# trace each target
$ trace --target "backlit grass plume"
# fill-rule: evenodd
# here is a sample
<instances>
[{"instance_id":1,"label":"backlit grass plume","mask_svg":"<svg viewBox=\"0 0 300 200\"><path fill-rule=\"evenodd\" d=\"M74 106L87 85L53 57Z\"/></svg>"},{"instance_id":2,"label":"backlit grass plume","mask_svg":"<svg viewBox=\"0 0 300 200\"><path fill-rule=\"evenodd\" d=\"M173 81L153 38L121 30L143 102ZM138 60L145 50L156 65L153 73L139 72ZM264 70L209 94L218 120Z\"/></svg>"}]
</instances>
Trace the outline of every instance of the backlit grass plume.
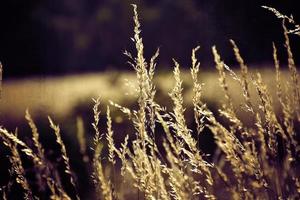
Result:
<instances>
[{"instance_id":1,"label":"backlit grass plume","mask_svg":"<svg viewBox=\"0 0 300 200\"><path fill-rule=\"evenodd\" d=\"M180 64L173 58L173 87L169 94L171 105L166 108L158 102L156 95L157 91L154 83L156 62L159 55L159 48L149 60L144 55L144 46L141 34L141 26L136 4L133 7L134 35L132 39L135 45L135 53L125 52L136 75L137 91L137 98L133 108L110 101L110 107L98 98L93 100L94 104L90 129L84 130L84 117L78 117L73 130L77 130L78 145L80 156L76 161L81 162L90 176L84 177L94 183L91 190L95 199L113 200L118 199L158 199L167 200L214 199L299 199L300 189L299 169L300 155L299 135L300 119L300 95L299 76L293 56L289 34L299 35L299 27L293 18L282 14L273 8L263 7L273 12L282 22L283 35L289 73L289 80L283 79L275 43L273 43L274 77L274 88L268 88L264 78L259 71L253 74L243 58L235 40L230 40L234 55L239 65L239 72L235 72L222 58L216 46L211 47L218 77L215 81L223 97L220 108L212 108L203 97L203 90L205 86L201 81L200 63L196 55L200 50L199 46L191 50L190 84L193 88L191 93L192 105L188 108L185 103L184 86ZM17 186L25 199L87 199L86 194L81 194L78 181L71 167L71 163L67 153L69 151L62 138L63 131L48 117L49 125L53 132L58 148L59 158L51 163L47 153L48 149L42 145L38 128L30 114L27 110L25 116L32 133L30 139L26 140L0 126L0 138L6 149L9 160L9 179L6 186L1 188L2 198L7 200ZM239 105L235 104L231 91L233 89L232 80L239 86L234 88L235 92L241 94L242 100ZM207 155L204 143L208 143L205 136L211 136L212 151ZM119 123L127 123L120 126L114 120L119 111L126 116ZM102 116L102 105L107 106L106 116ZM246 124L240 113L245 114L250 120ZM279 112L275 108L274 101L279 101ZM34 179L29 174L30 169L36 173ZM271 95L271 89L276 91L275 99ZM287 29L287 23L294 25L292 29ZM93 136L90 142L88 135Z\"/></svg>"}]
</instances>

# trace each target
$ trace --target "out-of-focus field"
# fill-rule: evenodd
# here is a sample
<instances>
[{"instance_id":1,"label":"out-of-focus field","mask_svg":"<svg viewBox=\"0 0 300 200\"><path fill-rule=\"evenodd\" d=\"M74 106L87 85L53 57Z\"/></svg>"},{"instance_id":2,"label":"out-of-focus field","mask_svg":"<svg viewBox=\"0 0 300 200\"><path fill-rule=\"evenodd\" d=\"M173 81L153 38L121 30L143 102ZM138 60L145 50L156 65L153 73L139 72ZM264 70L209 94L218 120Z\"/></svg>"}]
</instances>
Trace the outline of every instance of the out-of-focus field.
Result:
<instances>
[{"instance_id":1,"label":"out-of-focus field","mask_svg":"<svg viewBox=\"0 0 300 200\"><path fill-rule=\"evenodd\" d=\"M80 106L90 105L92 101L91 98L96 97L100 95L104 106L107 105L109 100L129 107L136 97L136 89L135 74L128 72L120 72L114 71L108 72L85 74L54 77L33 78L14 80L4 80L3 85L2 96L0 106L0 117L4 120L7 118L19 120L23 117L27 107L33 115L43 114L48 116L48 114L63 118L71 114L74 110ZM203 99L209 105L214 106L221 104L224 94L218 82L218 73L215 71L205 71L200 73L200 80L204 83L203 90ZM157 101L166 106L170 106L170 101L168 95L172 88L174 82L172 73L157 73L155 80L157 91ZM257 69L251 73L254 74L258 71L261 73L264 81L267 85L272 96L276 95L275 74L275 70L266 68L264 69ZM191 104L192 92L192 84L189 70L184 70L181 75L183 80L185 102L187 106ZM238 82L232 79L228 73L228 79L229 89L233 98L235 105L238 106L242 103L242 92ZM251 83L250 88L252 96L257 99L256 93ZM287 72L282 72L283 80L287 76Z\"/></svg>"}]
</instances>

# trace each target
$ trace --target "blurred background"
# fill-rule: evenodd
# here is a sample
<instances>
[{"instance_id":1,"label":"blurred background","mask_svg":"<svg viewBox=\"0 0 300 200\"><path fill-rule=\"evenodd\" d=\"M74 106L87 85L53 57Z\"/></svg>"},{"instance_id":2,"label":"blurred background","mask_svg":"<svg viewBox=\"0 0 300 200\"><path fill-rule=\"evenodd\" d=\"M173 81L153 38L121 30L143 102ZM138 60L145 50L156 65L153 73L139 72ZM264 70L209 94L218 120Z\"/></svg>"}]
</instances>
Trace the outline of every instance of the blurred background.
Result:
<instances>
[{"instance_id":1,"label":"blurred background","mask_svg":"<svg viewBox=\"0 0 300 200\"><path fill-rule=\"evenodd\" d=\"M173 80L171 72L173 68L172 58L176 58L183 68L182 77L184 81L184 96L187 109L187 123L193 128L193 115L189 113L191 108L192 86L188 69L191 64L191 50L198 45L202 47L196 55L201 63L200 79L205 83L203 94L204 100L212 110L216 111L224 96L218 83L218 75L215 70L211 48L215 44L224 61L234 69L237 64L228 39L234 39L238 45L242 55L253 72L260 71L269 88L273 89L275 74L273 70L272 51L272 41L278 46L280 63L285 70L286 58L281 23L272 13L260 7L264 5L271 6L288 15L293 14L295 21L300 22L299 7L296 0L253 0L249 1L231 0L142 0L25 0L0 0L0 59L4 69L0 108L0 124L13 131L18 126L21 137L30 137L30 130L24 118L25 110L29 109L40 130L42 142L45 146L47 156L52 157L55 140L47 123L47 115L51 115L61 126L63 138L71 158L71 165L78 174L80 193L86 199L93 199L92 184L87 178L90 170L79 159L80 154L77 140L74 136L77 130L76 123L77 117L82 117L86 136L89 146L94 133L91 127L93 102L91 98L101 95L101 128L104 132L106 120L105 116L106 106L110 100L129 107L134 106L136 84L132 68L126 63L128 59L123 53L125 49L135 54L134 45L130 38L133 36L133 11L131 3L138 4L143 39L145 46L145 57L149 59L159 46L160 53L155 81L157 88L157 101L170 108L171 103L167 93L173 88ZM123 115L112 108L113 123L117 144L124 139L124 133L133 133L132 127ZM230 78L229 82L235 105L239 106L242 96L238 84ZM296 62L300 59L298 50L300 46L300 37L290 36ZM214 145L211 136L205 141L204 149L211 153ZM0 185L5 185L6 181L0 180ZM247 115L240 114L247 122ZM276 91L271 89L271 95L275 95ZM254 87L249 88L254 95Z\"/></svg>"},{"instance_id":2,"label":"blurred background","mask_svg":"<svg viewBox=\"0 0 300 200\"><path fill-rule=\"evenodd\" d=\"M132 11L131 3L138 3L143 33L142 33L146 48L146 56L150 57L157 47L161 47L161 51L159 68L168 69L173 57L178 59L184 67L190 65L190 49L200 44L202 48L199 58L205 67L212 64L211 46L215 44L220 50L223 57L229 64L234 61L228 40L233 39L238 43L247 63L267 63L271 62L272 41L280 42L282 39L281 24L271 13L261 8L261 4L271 6L288 15L293 14L294 18L299 22L299 8L294 0L253 0L249 1L229 0L213 0L209 1L199 0L91 0L29 0L25 1L13 0L3 0L0 4L0 59L5 68L4 77L24 77L34 75L56 75L83 72L91 72L115 69L120 70L128 70L129 68L126 64L127 58L121 54L126 49L131 51L133 46L130 38L133 34ZM294 43L294 47L299 46L299 43Z\"/></svg>"},{"instance_id":3,"label":"blurred background","mask_svg":"<svg viewBox=\"0 0 300 200\"><path fill-rule=\"evenodd\" d=\"M105 99L111 99L123 101L131 97L123 96L131 89L126 86L124 79L133 79L131 66L127 64L128 58L122 53L126 50L135 53L133 43L130 39L133 35L133 10L130 4L134 3L138 5L146 58L151 58L157 47L161 48L157 69L158 73L170 73L173 65L172 58L176 58L184 70L190 66L191 49L200 44L201 48L197 55L201 63L201 70L211 72L216 77L211 47L216 45L222 57L228 65L234 68L237 64L228 39L234 39L239 46L242 56L252 69L268 69L272 67L272 41L277 44L279 51L279 58L282 64L286 64L286 58L281 23L273 14L260 7L264 5L271 6L288 15L293 14L296 21L300 21L299 10L295 0L276 1L266 0L261 1L217 0L208 1L198 0L104 0L30 0L26 1L12 0L5 0L0 2L0 59L4 68L4 80L2 96L0 107L0 119L5 120L10 116L22 118L27 106L35 113L65 114L70 112L78 105L99 94ZM299 37L291 36L293 50L300 48ZM167 93L173 84L161 83L168 86L161 90ZM299 61L299 54L295 53L295 59ZM217 99L211 94L210 100ZM217 88L212 85L207 88Z\"/></svg>"}]
</instances>

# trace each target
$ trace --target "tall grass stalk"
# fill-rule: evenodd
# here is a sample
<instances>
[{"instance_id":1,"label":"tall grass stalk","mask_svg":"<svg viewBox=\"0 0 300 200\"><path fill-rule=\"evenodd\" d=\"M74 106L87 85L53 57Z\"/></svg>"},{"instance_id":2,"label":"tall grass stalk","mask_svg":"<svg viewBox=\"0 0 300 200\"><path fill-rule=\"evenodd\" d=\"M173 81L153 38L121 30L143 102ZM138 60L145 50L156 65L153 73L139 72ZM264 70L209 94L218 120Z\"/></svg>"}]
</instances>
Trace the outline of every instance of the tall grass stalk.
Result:
<instances>
[{"instance_id":1,"label":"tall grass stalk","mask_svg":"<svg viewBox=\"0 0 300 200\"><path fill-rule=\"evenodd\" d=\"M131 193L130 198L145 199L181 200L190 199L298 199L300 191L299 167L300 151L298 127L300 122L300 95L299 76L293 56L289 34L299 35L299 27L293 18L282 14L273 8L264 6L264 8L273 12L282 22L283 33L290 79L286 81L281 77L281 70L276 47L273 42L273 57L275 69L276 99L272 97L263 77L259 72L252 75L235 41L230 39L234 55L240 67L238 74L222 60L216 46L211 47L219 79L218 85L221 87L224 98L221 108L216 112L204 101L202 93L205 86L201 81L200 63L195 55L201 47L192 48L190 74L193 88L192 105L192 114L186 110L184 95L184 86L179 62L173 59L174 65L173 73L174 85L169 94L173 107L171 111L156 102L156 88L154 83L156 62L159 55L159 48L149 60L144 57L144 46L141 34L141 26L136 5L133 5L133 12L135 55L125 51L136 74L137 88L137 97L136 108L130 108L111 101L106 111L106 125L101 122L100 98L94 99L92 128L95 134L92 142L85 139L83 118L77 118L77 135L79 143L79 151L83 157L83 161L93 169L92 177L96 198L105 200L126 199L126 194ZM54 132L64 170L63 176L67 177L73 191L66 193L66 186L62 184L60 176L55 175L57 171L46 157L37 127L28 110L25 117L32 131L31 146L24 142L15 134L0 126L0 137L3 143L9 150L9 160L11 164L10 174L21 187L24 199L34 199L35 196L31 181L27 176L26 169L21 155L25 154L33 164L41 185L45 185L46 189L40 190L41 193L49 191L48 199L79 199L76 180L72 170L66 147L62 139L60 128L49 118L50 127ZM114 132L113 114L111 107L118 108L129 120L128 129L132 131L124 136L124 142L118 144L116 137L122 137ZM235 105L230 91L232 86L229 78L234 79L239 84L240 94L244 97L240 105ZM212 134L216 146L211 155L205 155L205 149L200 148L206 134ZM248 114L251 123L247 125L240 116L241 112ZM3 199L7 198L11 187L4 187L2 194ZM278 100L281 112L276 112L273 100ZM87 145L92 146L93 154L89 159ZM117 191L120 185L126 186L126 192ZM194 124L190 124L187 116L193 119ZM295 27L288 29L286 23ZM0 66L0 76L3 71Z\"/></svg>"}]
</instances>

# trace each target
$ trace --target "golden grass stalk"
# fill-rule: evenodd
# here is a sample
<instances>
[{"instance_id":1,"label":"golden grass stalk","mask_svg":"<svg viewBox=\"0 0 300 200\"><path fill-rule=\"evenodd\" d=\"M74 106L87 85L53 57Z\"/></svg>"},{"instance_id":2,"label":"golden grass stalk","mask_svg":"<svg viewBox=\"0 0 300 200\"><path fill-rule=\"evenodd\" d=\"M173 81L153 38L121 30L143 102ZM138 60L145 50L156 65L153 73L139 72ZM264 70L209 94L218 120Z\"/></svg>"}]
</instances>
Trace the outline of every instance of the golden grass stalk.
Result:
<instances>
[{"instance_id":1,"label":"golden grass stalk","mask_svg":"<svg viewBox=\"0 0 300 200\"><path fill-rule=\"evenodd\" d=\"M95 103L93 109L94 117L94 121L92 124L93 127L95 132L94 141L94 145L93 150L94 148L93 165L93 175L92 177L96 188L97 194L98 194L100 198L101 196L106 200L112 200L113 198L113 194L110 181L106 179L103 171L103 167L100 159L102 148L101 142L102 134L101 135L98 127L100 114L99 105L100 107L100 97L96 98L98 99L93 99L94 103Z\"/></svg>"},{"instance_id":2,"label":"golden grass stalk","mask_svg":"<svg viewBox=\"0 0 300 200\"><path fill-rule=\"evenodd\" d=\"M45 160L44 155L44 150L40 142L39 141L39 135L38 130L30 114L28 109L26 109L26 112L25 117L32 131L32 140L35 147L37 151L37 154L41 160ZM45 164L44 162L43 164Z\"/></svg>"},{"instance_id":3,"label":"golden grass stalk","mask_svg":"<svg viewBox=\"0 0 300 200\"><path fill-rule=\"evenodd\" d=\"M200 46L198 46L192 50L192 58L191 56L192 62L192 66L190 70L193 82L193 91L194 95L192 101L193 101L194 111L194 119L196 123L197 127L197 131L198 135L201 133L204 128L204 125L203 116L201 116L201 110L200 112L198 111L202 109L200 108L204 106L205 106L201 99L202 95L202 90L203 84L199 83L198 78L200 62L199 63L196 57L196 53L200 48Z\"/></svg>"},{"instance_id":4,"label":"golden grass stalk","mask_svg":"<svg viewBox=\"0 0 300 200\"><path fill-rule=\"evenodd\" d=\"M22 141L19 139L13 134L8 132L6 129L0 128L0 131L1 137L5 138L13 143L17 144L21 147L21 151L27 155L33 161L34 165L38 169L41 174L42 178L46 180L48 186L51 192L50 196L57 197L62 197L67 198L68 196L65 192L57 182L57 179L55 182L53 179L50 175L50 172L47 164L45 164L45 160L44 160L37 154L35 154L33 150L29 147ZM57 189L60 195L59 194L58 196L56 191Z\"/></svg>"},{"instance_id":5,"label":"golden grass stalk","mask_svg":"<svg viewBox=\"0 0 300 200\"><path fill-rule=\"evenodd\" d=\"M143 145L144 149L147 143L153 144L154 131L155 127L155 106L154 99L156 91L152 80L155 72L156 60L159 54L159 48L155 53L150 60L149 65L144 57L144 47L142 39L140 35L141 32L140 27L139 16L137 10L137 6L133 4L134 18L133 16L134 24L134 34L133 41L134 41L137 53L136 58L133 58L130 53L126 52L133 61L131 64L135 70L138 84L138 102L139 108L135 116L134 124L136 128L140 141Z\"/></svg>"},{"instance_id":6,"label":"golden grass stalk","mask_svg":"<svg viewBox=\"0 0 300 200\"><path fill-rule=\"evenodd\" d=\"M277 49L275 43L272 44L273 50L273 56L274 64L276 72L276 79L277 95L278 99L282 106L283 104L284 106L282 94L281 77L280 66L279 60L277 54Z\"/></svg>"},{"instance_id":7,"label":"golden grass stalk","mask_svg":"<svg viewBox=\"0 0 300 200\"><path fill-rule=\"evenodd\" d=\"M189 189L191 188L189 184L188 183L188 176L179 169L173 168L171 169L165 169L166 173L168 173L169 177L169 181L170 187L171 189L170 194L172 198L177 200L184 199L188 199L192 198L192 194L191 196L192 191L188 192L186 190L188 187Z\"/></svg>"},{"instance_id":8,"label":"golden grass stalk","mask_svg":"<svg viewBox=\"0 0 300 200\"><path fill-rule=\"evenodd\" d=\"M38 165L35 166L38 171L37 176L40 187L42 188L42 183L43 185L42 179L44 179L45 180L47 185L51 192L51 196L57 198L57 197L66 199L70 198L66 193L62 187L60 183L60 179L55 176L52 177L51 171L49 167L49 164L47 160L44 155L44 150L41 143L39 141L39 135L38 130L27 108L26 112L25 117L31 129L32 133L32 140L35 147L37 151L37 155L42 163Z\"/></svg>"},{"instance_id":9,"label":"golden grass stalk","mask_svg":"<svg viewBox=\"0 0 300 200\"><path fill-rule=\"evenodd\" d=\"M240 66L241 75L241 79L238 79L239 82L242 88L243 94L244 100L245 98L246 107L247 111L249 111L252 113L254 113L253 105L252 104L249 90L248 73L248 68L243 59L241 55L240 56L240 51L234 40L230 40L231 43L233 47L233 49L236 59L238 62Z\"/></svg>"},{"instance_id":10,"label":"golden grass stalk","mask_svg":"<svg viewBox=\"0 0 300 200\"><path fill-rule=\"evenodd\" d=\"M128 108L120 105L110 100L109 102L111 106L112 106L120 110L123 114L127 115L128 119L131 120L132 120L133 115L131 110Z\"/></svg>"},{"instance_id":11,"label":"golden grass stalk","mask_svg":"<svg viewBox=\"0 0 300 200\"><path fill-rule=\"evenodd\" d=\"M267 125L267 130L269 138L269 145L271 152L275 153L275 152L277 148L276 141L275 137L277 133L279 135L283 138L286 139L284 132L282 127L278 121L274 110L272 100L268 92L267 87L264 83L263 84L262 78L260 73L257 73L257 78L254 82L259 98L261 102L260 108L262 109Z\"/></svg>"},{"instance_id":12,"label":"golden grass stalk","mask_svg":"<svg viewBox=\"0 0 300 200\"><path fill-rule=\"evenodd\" d=\"M228 109L233 110L233 105L231 97L229 94L228 84L227 83L226 79L226 75L224 67L224 62L222 61L220 56L215 46L213 46L212 49L213 54L215 63L216 63L216 67L218 71L219 75L219 79L220 85L222 88L225 94L226 104L223 104L223 107L228 107Z\"/></svg>"},{"instance_id":13,"label":"golden grass stalk","mask_svg":"<svg viewBox=\"0 0 300 200\"><path fill-rule=\"evenodd\" d=\"M291 49L288 34L298 32L287 29L284 23L287 19L290 24L295 24L292 17L288 17L269 7L264 7L274 13L277 17L283 19L283 27L290 74L292 86L292 95L287 95L288 91L283 92L281 82L281 73L275 45L273 45L273 55L276 73L277 97L282 108L283 116L283 126L275 113L273 101L265 84L259 72L252 80L259 98L259 111L255 111L251 101L253 97L249 91L248 69L235 42L230 40L233 47L234 54L240 66L241 76L237 76L222 60L215 46L211 48L219 75L219 83L224 93L225 99L218 113L230 121L229 128L218 120L202 100L202 86L198 78L200 64L196 57L197 47L192 50L192 65L190 70L193 83L193 114L198 136L208 127L212 133L218 146L212 162L206 161L204 155L197 145L197 141L187 124L183 95L183 89L179 63L175 62L174 72L175 86L169 94L174 105L173 111L169 112L154 101L156 90L153 82L156 63L159 52L159 48L147 64L144 55L144 46L142 40L137 6L133 4L134 18L134 40L137 53L136 58L126 52L136 73L138 88L137 110L133 110L112 102L110 103L126 114L133 125L136 137L129 141L128 134L119 149L115 143L110 108L107 106L107 127L106 138L108 150L108 161L112 163L113 171L117 167L116 163L120 160L123 179L132 181L134 187L127 190L137 190L137 198L170 200L175 199L219 199L269 199L275 197L279 199L296 199L300 190L300 182L296 174L296 168L292 163L296 163L299 144L295 138L297 129L295 119L295 112L299 119L300 102L298 74ZM25 116L32 131L34 150L30 148L14 134L0 127L0 135L11 150L12 155L10 159L19 182L27 196L31 195L29 185L25 178L25 170L22 166L22 162L17 150L17 145L41 170L37 171L45 178L52 193L50 199L71 199L62 188L55 172L51 173L40 142L37 128L27 110ZM114 185L104 173L106 167L102 162L102 150L103 144L101 140L103 136L98 127L100 122L100 98L96 98L94 102L93 112L94 118L92 125L95 132L93 149L94 153L92 162L93 172L93 178L98 198L109 200L118 198L114 192ZM255 127L251 128L246 127L236 113L229 90L226 74L226 70L240 84L246 107L255 121ZM65 167L65 172L75 190L77 199L79 199L65 146L62 140L59 127L49 118L50 126L54 131ZM80 145L80 152L86 155L86 144L82 119L77 117L77 135ZM165 133L160 138L156 138L156 123L160 123ZM278 150L281 145L284 150L284 156ZM283 163L278 159L282 156Z\"/></svg>"},{"instance_id":14,"label":"golden grass stalk","mask_svg":"<svg viewBox=\"0 0 300 200\"><path fill-rule=\"evenodd\" d=\"M174 152L176 156L174 157L179 158L180 158L181 146L179 143L179 141L174 139L171 132L170 131L170 127L172 127L171 119L172 119L170 115L166 114L162 115L161 113L157 111L156 114L157 119L158 121L162 126L166 135L166 139L169 143L171 148ZM164 119L165 118L167 119Z\"/></svg>"},{"instance_id":15,"label":"golden grass stalk","mask_svg":"<svg viewBox=\"0 0 300 200\"><path fill-rule=\"evenodd\" d=\"M138 87L138 103L139 107L137 111L133 111L131 116L131 111L120 106L119 107L128 114L132 121L137 132L137 139L133 141L133 148L132 152L125 149L125 145L121 150L116 150L112 141L110 151L112 155L112 149L115 148L116 154L120 157L122 164L126 166L125 170L130 174L134 181L134 186L139 189L138 196L140 191L143 192L147 199L154 199L159 193L155 188L155 182L157 182L157 170L155 162L158 161L154 152L158 152L158 151L154 142L155 116L156 117L154 98L155 94L155 88L152 81L154 76L155 66L155 61L159 54L159 48L149 62L149 66L144 57L144 47L140 33L140 24L137 11L137 6L133 4L134 16L134 37L133 39L135 43L137 54L135 59L130 53L126 52L126 54L134 61L131 64L136 72ZM130 162L125 158L125 154L130 158ZM146 151L149 147L150 156ZM110 127L110 120L108 120L108 127ZM112 138L112 136L107 138ZM108 132L112 132L108 130Z\"/></svg>"},{"instance_id":16,"label":"golden grass stalk","mask_svg":"<svg viewBox=\"0 0 300 200\"><path fill-rule=\"evenodd\" d=\"M133 153L129 152L128 153L129 158L132 163L131 174L135 181L134 186L144 193L146 199L154 199L155 195L155 187L154 170L151 164L151 157L146 154L141 143L137 140L136 140L134 141L133 142Z\"/></svg>"},{"instance_id":17,"label":"golden grass stalk","mask_svg":"<svg viewBox=\"0 0 300 200\"><path fill-rule=\"evenodd\" d=\"M183 137L190 134L188 133L190 132L187 127L184 115L184 112L185 110L183 106L183 102L182 89L183 91L182 85L182 81L180 77L180 74L179 63L178 63L174 60L175 65L173 73L174 73L175 83L175 85L171 93L170 94L171 99L173 100L174 106L173 110L176 123L176 127L175 128L177 132L176 134L181 137ZM193 142L191 143L196 143L194 142Z\"/></svg>"},{"instance_id":18,"label":"golden grass stalk","mask_svg":"<svg viewBox=\"0 0 300 200\"><path fill-rule=\"evenodd\" d=\"M54 124L53 120L48 115L48 121L49 119L50 126L53 130L56 137L56 141L59 146L60 146L61 156L62 159L65 166L65 170L64 171L68 176L71 184L75 192L76 199L80 199L78 195L76 186L72 171L71 170L69 159L68 155L67 157L67 152L63 141L61 137L60 128L58 125Z\"/></svg>"},{"instance_id":19,"label":"golden grass stalk","mask_svg":"<svg viewBox=\"0 0 300 200\"><path fill-rule=\"evenodd\" d=\"M283 107L284 119L284 124L286 128L287 136L287 142L286 147L287 155L284 161L284 165L285 173L283 173L283 178L291 177L294 182L296 190L300 187L297 183L297 179L295 179L295 173L291 171L293 171L291 162L295 161L295 156L293 157L292 153L292 149L296 149L294 154L299 155L300 150L299 149L299 143L296 139L296 133L294 127L293 114L295 113L297 117L298 123L300 122L300 95L299 76L296 65L294 60L289 38L288 34L291 33L286 26L286 19L283 18L282 25L284 32L285 41L285 45L288 57L288 65L290 73L292 84L292 97L286 96L286 103ZM298 33L299 36L299 25L296 25ZM288 19L288 22L295 25L294 21L290 22Z\"/></svg>"},{"instance_id":20,"label":"golden grass stalk","mask_svg":"<svg viewBox=\"0 0 300 200\"><path fill-rule=\"evenodd\" d=\"M300 25L296 23L292 15L290 16L285 15L280 12L274 8L267 6L263 6L261 7L270 11L279 19L284 20L282 21L287 20L291 25L295 26L293 28L288 30L287 33L290 34L294 34L300 36Z\"/></svg>"},{"instance_id":21,"label":"golden grass stalk","mask_svg":"<svg viewBox=\"0 0 300 200\"><path fill-rule=\"evenodd\" d=\"M219 74L219 84L223 90L225 98L225 103L222 104L222 109L219 109L220 114L228 119L233 125L234 126L230 128L233 130L239 131L243 139L247 138L247 133L248 131L239 118L237 117L236 112L234 108L232 98L229 92L229 88L226 77L225 69L229 70L234 78L240 82L243 87L243 90L245 90L245 80L241 81L231 69L222 61L220 56L215 46L212 47L212 51L214 58L215 63ZM242 70L244 74L245 77L247 69L244 64L242 64ZM243 63L241 59L243 58L240 57L238 52L236 52L237 55L239 60ZM250 106L246 106L250 108L251 108L251 103ZM247 94L249 92L243 91Z\"/></svg>"},{"instance_id":22,"label":"golden grass stalk","mask_svg":"<svg viewBox=\"0 0 300 200\"><path fill-rule=\"evenodd\" d=\"M42 165L42 162L39 157L35 154L31 148L27 146L24 142L17 138L14 134L9 132L5 129L1 127L0 128L0 134L4 137L21 146L21 151L27 155L28 157L32 159L35 165Z\"/></svg>"},{"instance_id":23,"label":"golden grass stalk","mask_svg":"<svg viewBox=\"0 0 300 200\"><path fill-rule=\"evenodd\" d=\"M108 155L108 159L114 166L116 162L115 159L115 155L114 148L115 150L113 136L112 123L112 119L111 119L109 106L107 106L107 128L106 139L108 143L108 148L109 152Z\"/></svg>"},{"instance_id":24,"label":"golden grass stalk","mask_svg":"<svg viewBox=\"0 0 300 200\"><path fill-rule=\"evenodd\" d=\"M191 135L191 131L187 127L184 115L185 110L183 106L182 87L182 82L180 76L179 64L174 60L175 66L174 70L175 86L170 94L172 101L173 99L174 107L173 109L174 113L175 122L172 127L175 129L177 137L182 139L189 148L185 148L182 144L180 151L181 151L188 156L190 164L192 167L194 172L205 175L205 179L208 185L212 185L213 181L209 167L212 167L208 163L203 160L201 154L197 148L197 143ZM197 72L197 66L191 69L195 71L193 72ZM197 92L202 92L198 90ZM195 97L200 98L200 96ZM198 101L201 99L196 99Z\"/></svg>"},{"instance_id":25,"label":"golden grass stalk","mask_svg":"<svg viewBox=\"0 0 300 200\"><path fill-rule=\"evenodd\" d=\"M140 29L140 23L138 18L139 18L136 5L133 5L134 13L134 17L133 17L135 25L134 28L134 39L136 47L137 52L137 56L135 60L135 62L134 69L135 69L138 82L138 93L139 91L138 100L139 108L137 116L137 129L140 139L143 144L144 148L146 144L145 145L147 135L146 126L146 110L149 91L149 79L147 71L146 66L147 65L143 54L144 54L144 47L141 36L140 35L141 30Z\"/></svg>"},{"instance_id":26,"label":"golden grass stalk","mask_svg":"<svg viewBox=\"0 0 300 200\"><path fill-rule=\"evenodd\" d=\"M291 100L293 98L288 94L283 94L281 83L281 77L280 66L279 61L277 55L277 49L274 43L273 44L273 56L276 73L276 77L277 97L279 102L282 108L284 123L285 128L285 132L284 132L288 141L288 144L289 148L287 148L288 152L288 160L292 161L290 160L292 159L291 155L291 145L295 144L296 143L293 138L294 136L294 121L293 123L294 117L294 112ZM288 92L287 90L286 93Z\"/></svg>"},{"instance_id":27,"label":"golden grass stalk","mask_svg":"<svg viewBox=\"0 0 300 200\"><path fill-rule=\"evenodd\" d=\"M299 123L300 121L300 94L299 77L295 63L294 59L293 58L293 54L291 48L290 42L288 34L288 31L285 24L285 22L283 19L282 25L284 32L285 41L285 45L288 57L288 65L292 82L293 88L292 86L293 98L293 104L295 112L298 118Z\"/></svg>"},{"instance_id":28,"label":"golden grass stalk","mask_svg":"<svg viewBox=\"0 0 300 200\"><path fill-rule=\"evenodd\" d=\"M101 162L99 159L101 152L101 146L99 145L97 145L94 150L94 155L93 162L94 172L93 176L94 182L96 186L96 190L100 198L102 195L104 200L112 200L113 198L113 193L111 187L110 181L106 180L105 175L104 177L103 167Z\"/></svg>"},{"instance_id":29,"label":"golden grass stalk","mask_svg":"<svg viewBox=\"0 0 300 200\"><path fill-rule=\"evenodd\" d=\"M40 142L39 141L39 135L38 130L27 108L25 114L25 119L26 119L29 126L31 130L32 134L32 138L33 144L37 152L37 156L39 157L42 162L42 165L36 166L36 167L39 172L39 173L36 174L36 176L38 180L38 184L39 184L41 188L43 188L42 175L43 174L49 177L49 169L47 163L46 165L46 160L44 156L44 150ZM50 188L53 187L47 182L49 187L51 191L55 194L55 192L54 188Z\"/></svg>"},{"instance_id":30,"label":"golden grass stalk","mask_svg":"<svg viewBox=\"0 0 300 200\"><path fill-rule=\"evenodd\" d=\"M101 135L100 132L98 128L100 112L99 108L100 102L100 97L96 98L98 99L92 99L94 102L93 113L94 118L94 122L92 124L93 128L95 132L94 141L94 145L98 144L102 137L102 133Z\"/></svg>"},{"instance_id":31,"label":"golden grass stalk","mask_svg":"<svg viewBox=\"0 0 300 200\"><path fill-rule=\"evenodd\" d=\"M256 122L255 124L257 128L257 133L258 139L260 143L260 154L259 154L262 161L262 164L269 164L263 161L266 161L268 158L266 144L265 131L264 126L261 119L260 115L257 112L256 117Z\"/></svg>"},{"instance_id":32,"label":"golden grass stalk","mask_svg":"<svg viewBox=\"0 0 300 200\"><path fill-rule=\"evenodd\" d=\"M242 182L241 184L242 178L242 172L246 171L243 161L241 160L242 156L240 154L245 151L244 147L240 142L234 135L233 133L229 131L218 122L216 120L212 113L209 110L202 114L204 114L212 125L208 125L208 126L214 135L214 139L215 138L219 148L225 153L226 159L227 161L231 163L232 169L236 178L238 182L237 186L240 193L242 190Z\"/></svg>"},{"instance_id":33,"label":"golden grass stalk","mask_svg":"<svg viewBox=\"0 0 300 200\"><path fill-rule=\"evenodd\" d=\"M292 108L292 98L290 94L288 92L290 91L285 91L285 95L282 87L282 83L281 76L280 65L279 60L277 56L277 49L274 43L273 44L273 56L274 64L276 72L276 81L277 95L278 101L279 101L283 111L284 119L284 123L286 127L287 132L289 135L289 137L293 135L293 129L294 129L293 125L294 111Z\"/></svg>"},{"instance_id":34,"label":"golden grass stalk","mask_svg":"<svg viewBox=\"0 0 300 200\"><path fill-rule=\"evenodd\" d=\"M10 171L10 175L13 176L14 176L15 173L16 181L17 183L21 185L21 186L24 191L24 199L29 200L33 199L33 197L32 192L25 175L25 171L23 167L22 161L17 148L17 143L16 143L1 135L0 137L3 139L3 143L10 149L11 155L9 158L12 167ZM15 133L15 134L17 138L17 130Z\"/></svg>"}]
</instances>

